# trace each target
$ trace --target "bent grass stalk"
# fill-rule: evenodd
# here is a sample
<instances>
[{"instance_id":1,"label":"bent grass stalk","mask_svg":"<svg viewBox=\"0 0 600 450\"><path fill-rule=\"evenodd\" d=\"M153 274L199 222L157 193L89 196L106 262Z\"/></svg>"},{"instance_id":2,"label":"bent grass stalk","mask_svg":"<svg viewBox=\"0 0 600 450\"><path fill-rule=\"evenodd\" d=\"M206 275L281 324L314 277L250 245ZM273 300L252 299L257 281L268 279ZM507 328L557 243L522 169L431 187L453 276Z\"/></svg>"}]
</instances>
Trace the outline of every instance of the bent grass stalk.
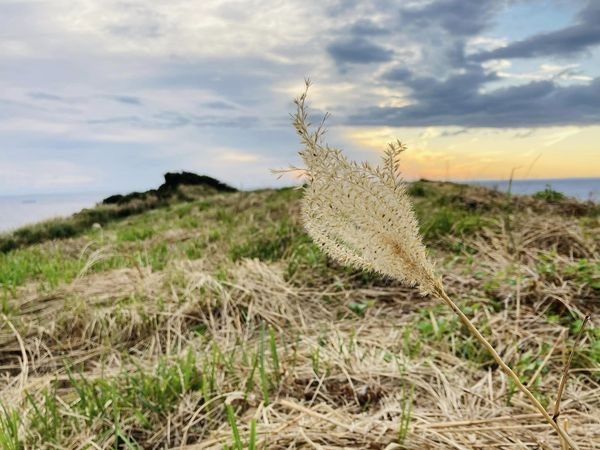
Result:
<instances>
[{"instance_id":1,"label":"bent grass stalk","mask_svg":"<svg viewBox=\"0 0 600 450\"><path fill-rule=\"evenodd\" d=\"M422 294L432 295L452 309L469 331L490 354L499 366L539 412L547 422L572 449L578 450L578 446L561 426L551 417L543 406L495 350L477 328L446 293L440 278L435 275L434 267L427 257L413 209L404 184L400 178L398 157L406 148L398 141L388 146L381 166L348 161L341 151L322 143L326 116L314 132L309 121L306 102L310 81L306 80L306 90L295 100L296 110L293 123L304 147L299 153L307 167L301 170L307 179L302 202L302 214L305 227L312 238L330 256L343 264L382 274L419 288Z\"/></svg>"}]
</instances>

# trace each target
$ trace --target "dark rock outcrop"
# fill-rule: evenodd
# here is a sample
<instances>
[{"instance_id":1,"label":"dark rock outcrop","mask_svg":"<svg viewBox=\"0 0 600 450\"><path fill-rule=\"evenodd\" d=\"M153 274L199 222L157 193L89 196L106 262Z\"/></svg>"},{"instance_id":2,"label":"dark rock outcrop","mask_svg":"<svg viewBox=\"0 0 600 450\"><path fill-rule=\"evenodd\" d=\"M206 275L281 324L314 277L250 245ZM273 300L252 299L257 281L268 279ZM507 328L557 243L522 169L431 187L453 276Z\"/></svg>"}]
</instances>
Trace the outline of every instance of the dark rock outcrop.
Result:
<instances>
[{"instance_id":1,"label":"dark rock outcrop","mask_svg":"<svg viewBox=\"0 0 600 450\"><path fill-rule=\"evenodd\" d=\"M164 175L165 181L158 189L154 189L143 192L134 192L124 195L113 195L103 200L102 204L123 204L135 200L145 200L150 196L162 199L170 197L177 192L180 186L204 186L219 192L234 192L238 190L214 178L207 176L184 171L182 172L169 172Z\"/></svg>"},{"instance_id":2,"label":"dark rock outcrop","mask_svg":"<svg viewBox=\"0 0 600 450\"><path fill-rule=\"evenodd\" d=\"M171 192L182 185L191 186L196 186L200 185L210 187L220 192L234 192L238 190L211 177L183 171L179 173L167 173L164 175L165 181L158 189L158 193L165 192Z\"/></svg>"}]
</instances>

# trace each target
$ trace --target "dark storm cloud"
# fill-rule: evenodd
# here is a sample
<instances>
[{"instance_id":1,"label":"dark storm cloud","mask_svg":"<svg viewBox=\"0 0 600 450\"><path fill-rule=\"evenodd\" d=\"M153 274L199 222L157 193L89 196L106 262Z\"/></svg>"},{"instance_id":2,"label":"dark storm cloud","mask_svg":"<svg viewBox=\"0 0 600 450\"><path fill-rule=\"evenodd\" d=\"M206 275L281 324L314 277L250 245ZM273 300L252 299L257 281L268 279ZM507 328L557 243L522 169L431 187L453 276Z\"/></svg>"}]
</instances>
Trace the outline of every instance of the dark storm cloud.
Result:
<instances>
[{"instance_id":1,"label":"dark storm cloud","mask_svg":"<svg viewBox=\"0 0 600 450\"><path fill-rule=\"evenodd\" d=\"M401 9L401 26L409 26L413 28L420 28L436 26L440 27L453 36L469 36L478 34L487 26L499 8L506 3L501 0L482 0L474 1L452 0L439 0L420 6Z\"/></svg>"},{"instance_id":2,"label":"dark storm cloud","mask_svg":"<svg viewBox=\"0 0 600 450\"><path fill-rule=\"evenodd\" d=\"M592 0L579 12L576 24L555 31L536 34L528 38L508 44L507 46L473 55L472 60L481 61L495 59L529 58L555 55L563 57L571 57L593 46L600 44L600 1Z\"/></svg>"},{"instance_id":3,"label":"dark storm cloud","mask_svg":"<svg viewBox=\"0 0 600 450\"><path fill-rule=\"evenodd\" d=\"M481 0L475 1L453 0L437 0L430 2L423 2L401 7L395 14L395 21L389 25L403 35L406 41L419 43L419 52L423 64L434 73L446 73L452 70L460 69L468 63L465 53L465 49L468 41L484 32L492 23L498 12L506 6L507 0Z\"/></svg>"},{"instance_id":4,"label":"dark storm cloud","mask_svg":"<svg viewBox=\"0 0 600 450\"><path fill-rule=\"evenodd\" d=\"M539 81L498 89L481 94L481 87L487 82L498 78L493 74L486 74L480 70L472 69L467 73L454 76L442 81L431 78L409 76L403 83L415 94L415 103L402 107L383 107L367 108L349 118L349 123L357 125L419 126L438 126L491 127L495 128L512 127L529 127L563 125L582 125L600 123L600 77L587 84L562 86L552 81Z\"/></svg>"},{"instance_id":5,"label":"dark storm cloud","mask_svg":"<svg viewBox=\"0 0 600 450\"><path fill-rule=\"evenodd\" d=\"M327 51L332 58L339 64L364 64L388 62L393 59L393 51L370 41L368 39L357 36L349 38L343 38L335 41L327 47Z\"/></svg>"},{"instance_id":6,"label":"dark storm cloud","mask_svg":"<svg viewBox=\"0 0 600 450\"><path fill-rule=\"evenodd\" d=\"M484 83L499 80L498 76L494 73L487 73L479 67L472 65L463 73L452 76L442 81L432 77L423 77L415 75L405 68L394 68L383 74L383 79L402 81L404 86L408 87L419 101L419 103L445 103L462 102L465 98L476 96L479 89Z\"/></svg>"},{"instance_id":7,"label":"dark storm cloud","mask_svg":"<svg viewBox=\"0 0 600 450\"><path fill-rule=\"evenodd\" d=\"M598 78L587 84L560 85L558 81L562 75L573 75L569 73L554 74L553 79L522 84L514 84L490 91L490 84L502 80L497 74L482 67L482 62L495 56L508 58L521 56L558 53L571 54L600 38L600 2L587 2L579 14L576 25L551 33L537 35L518 43L474 57L466 56L465 47L470 38L480 36L489 27L500 8L506 6L508 2L492 0L473 2L454 0L440 0L429 3L403 8L399 12L400 28L414 34L418 29L427 43L421 47L422 63L416 66L404 64L398 59L394 66L386 69L378 79L387 88L407 91L412 103L403 107L367 107L349 116L348 123L356 125L494 127L535 127L539 126L600 123L600 82ZM571 67L564 71L574 71Z\"/></svg>"},{"instance_id":8,"label":"dark storm cloud","mask_svg":"<svg viewBox=\"0 0 600 450\"><path fill-rule=\"evenodd\" d=\"M353 12L361 2L361 0L337 0L325 6L325 12L327 16L332 17L336 17Z\"/></svg>"},{"instance_id":9,"label":"dark storm cloud","mask_svg":"<svg viewBox=\"0 0 600 450\"><path fill-rule=\"evenodd\" d=\"M352 24L348 30L350 35L357 36L365 36L388 35L393 31L381 26L370 20L366 19L360 19Z\"/></svg>"},{"instance_id":10,"label":"dark storm cloud","mask_svg":"<svg viewBox=\"0 0 600 450\"><path fill-rule=\"evenodd\" d=\"M382 77L384 80L393 81L406 81L412 78L412 74L411 71L403 67L396 67L389 70L384 73Z\"/></svg>"}]
</instances>

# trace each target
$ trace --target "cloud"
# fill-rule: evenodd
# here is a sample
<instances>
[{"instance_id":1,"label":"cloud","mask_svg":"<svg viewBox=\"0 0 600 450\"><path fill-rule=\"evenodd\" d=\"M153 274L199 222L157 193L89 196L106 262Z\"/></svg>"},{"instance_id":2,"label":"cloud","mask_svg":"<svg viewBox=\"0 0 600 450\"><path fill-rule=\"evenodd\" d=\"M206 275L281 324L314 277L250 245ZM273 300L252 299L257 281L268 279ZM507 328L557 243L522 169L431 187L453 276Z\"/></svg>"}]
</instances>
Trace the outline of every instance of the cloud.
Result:
<instances>
[{"instance_id":1,"label":"cloud","mask_svg":"<svg viewBox=\"0 0 600 450\"><path fill-rule=\"evenodd\" d=\"M402 66L398 66L388 70L382 75L382 79L390 81L405 81L409 80L412 76L412 72L408 69Z\"/></svg>"},{"instance_id":2,"label":"cloud","mask_svg":"<svg viewBox=\"0 0 600 450\"><path fill-rule=\"evenodd\" d=\"M554 64L542 64L539 69L528 72L515 73L511 72L507 72L503 69L510 67L510 64L489 64L492 63L500 63L507 60L497 60L488 62L481 65L487 69L496 69L499 77L511 79L535 81L551 80L562 81L588 82L593 80L593 77L584 74L582 70L578 68L579 64L575 64L563 66Z\"/></svg>"},{"instance_id":3,"label":"cloud","mask_svg":"<svg viewBox=\"0 0 600 450\"><path fill-rule=\"evenodd\" d=\"M552 146L570 137L578 134L582 131L580 127L563 127L563 128L554 132L546 133L543 138L545 142L544 142L543 146L548 147Z\"/></svg>"},{"instance_id":4,"label":"cloud","mask_svg":"<svg viewBox=\"0 0 600 450\"><path fill-rule=\"evenodd\" d=\"M205 103L205 106L212 109L225 110L233 110L237 108L233 105L229 103L222 101L217 101L219 100L215 101L212 101Z\"/></svg>"},{"instance_id":5,"label":"cloud","mask_svg":"<svg viewBox=\"0 0 600 450\"><path fill-rule=\"evenodd\" d=\"M391 25L402 38L395 43L401 48L406 48L408 43L412 47L416 58L404 59L403 63L410 64L413 70L417 69L422 72L437 76L443 73L463 68L467 63L465 54L468 44L491 25L497 13L506 6L507 0L481 0L474 2L459 0L434 0L432 1L415 1L401 6L395 14L395 20ZM419 43L415 48L414 43Z\"/></svg>"},{"instance_id":6,"label":"cloud","mask_svg":"<svg viewBox=\"0 0 600 450\"><path fill-rule=\"evenodd\" d=\"M241 164L258 161L260 159L259 155L247 152L236 150L224 149L220 149L219 152L220 154L219 159L223 161L228 163Z\"/></svg>"},{"instance_id":7,"label":"cloud","mask_svg":"<svg viewBox=\"0 0 600 450\"><path fill-rule=\"evenodd\" d=\"M116 102L132 105L141 105L142 103L140 99L136 97L132 96L124 95L118 95L112 97Z\"/></svg>"},{"instance_id":8,"label":"cloud","mask_svg":"<svg viewBox=\"0 0 600 450\"><path fill-rule=\"evenodd\" d=\"M377 65L386 63L402 56L410 46L399 45L399 41L403 40L403 33L396 28L398 15L397 8L390 4L370 2L354 2L346 1L327 6L325 12L330 15L326 22L329 26L320 29L319 40L326 43L318 51L324 50L336 67L342 73L360 73L362 65L365 70L370 70L366 66L372 67Z\"/></svg>"},{"instance_id":9,"label":"cloud","mask_svg":"<svg viewBox=\"0 0 600 450\"><path fill-rule=\"evenodd\" d=\"M480 0L476 1L452 0L439 0L426 3L422 2L401 9L401 25L407 24L414 29L421 29L425 27L440 27L452 36L466 37L475 35L484 30L496 13L506 3L502 0Z\"/></svg>"},{"instance_id":10,"label":"cloud","mask_svg":"<svg viewBox=\"0 0 600 450\"><path fill-rule=\"evenodd\" d=\"M170 129L188 126L198 127L239 128L245 128L253 126L259 123L258 117L248 116L228 116L206 115L190 115L184 114L174 111L161 111L148 116L133 115L108 117L99 119L90 119L86 122L91 125L124 125L137 128L158 129Z\"/></svg>"},{"instance_id":11,"label":"cloud","mask_svg":"<svg viewBox=\"0 0 600 450\"><path fill-rule=\"evenodd\" d=\"M370 41L367 39L356 36L349 38L343 38L334 42L327 46L327 50L330 56L339 64L365 64L386 62L392 60L394 52L391 50Z\"/></svg>"},{"instance_id":12,"label":"cloud","mask_svg":"<svg viewBox=\"0 0 600 450\"><path fill-rule=\"evenodd\" d=\"M33 99L51 101L69 103L69 100L63 97L56 95L44 92L32 92L28 95Z\"/></svg>"},{"instance_id":13,"label":"cloud","mask_svg":"<svg viewBox=\"0 0 600 450\"><path fill-rule=\"evenodd\" d=\"M564 57L573 57L579 53L596 45L600 44L600 3L596 0L590 0L578 15L576 23L567 27L554 31L536 34L525 39L513 42L505 46L474 54L470 57L475 61L484 61L494 59L534 58L554 55Z\"/></svg>"},{"instance_id":14,"label":"cloud","mask_svg":"<svg viewBox=\"0 0 600 450\"><path fill-rule=\"evenodd\" d=\"M401 107L370 107L350 116L349 123L357 125L379 125L416 127L434 125L451 125L467 127L491 127L495 128L512 127L516 128L558 125L586 125L600 123L600 78L596 78L589 83L563 86L554 81L538 81L481 92L482 84L499 79L495 73L487 74L480 69L473 68L465 73L453 76L441 81L431 78L408 76L403 81L413 92L415 99L414 103Z\"/></svg>"},{"instance_id":15,"label":"cloud","mask_svg":"<svg viewBox=\"0 0 600 450\"><path fill-rule=\"evenodd\" d=\"M362 18L358 20L351 25L348 30L349 34L355 36L363 36L367 37L369 36L388 35L392 33L392 30L378 24L372 20Z\"/></svg>"}]
</instances>

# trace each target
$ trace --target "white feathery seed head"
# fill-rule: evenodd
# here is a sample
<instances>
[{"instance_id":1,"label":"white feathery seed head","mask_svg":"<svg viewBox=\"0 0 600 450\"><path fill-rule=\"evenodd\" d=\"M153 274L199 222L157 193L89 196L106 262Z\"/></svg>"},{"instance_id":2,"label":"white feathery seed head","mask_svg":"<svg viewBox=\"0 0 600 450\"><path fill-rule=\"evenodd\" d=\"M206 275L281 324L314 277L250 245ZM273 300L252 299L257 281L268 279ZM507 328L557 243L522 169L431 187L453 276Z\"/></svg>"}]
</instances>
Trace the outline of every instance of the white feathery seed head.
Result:
<instances>
[{"instance_id":1,"label":"white feathery seed head","mask_svg":"<svg viewBox=\"0 0 600 450\"><path fill-rule=\"evenodd\" d=\"M311 237L329 255L342 264L380 273L412 285L417 285L423 294L432 292L439 284L432 265L426 255L426 250L419 233L417 221L404 183L399 176L398 156L406 149L399 141L390 145L385 152L381 167L349 161L341 152L322 143L325 117L316 130L312 131L307 112L306 97L310 83L307 79L306 90L295 101L297 109L294 119L294 125L304 146L300 154L306 165L304 172L307 180L302 205L302 213L305 227Z\"/></svg>"}]
</instances>

